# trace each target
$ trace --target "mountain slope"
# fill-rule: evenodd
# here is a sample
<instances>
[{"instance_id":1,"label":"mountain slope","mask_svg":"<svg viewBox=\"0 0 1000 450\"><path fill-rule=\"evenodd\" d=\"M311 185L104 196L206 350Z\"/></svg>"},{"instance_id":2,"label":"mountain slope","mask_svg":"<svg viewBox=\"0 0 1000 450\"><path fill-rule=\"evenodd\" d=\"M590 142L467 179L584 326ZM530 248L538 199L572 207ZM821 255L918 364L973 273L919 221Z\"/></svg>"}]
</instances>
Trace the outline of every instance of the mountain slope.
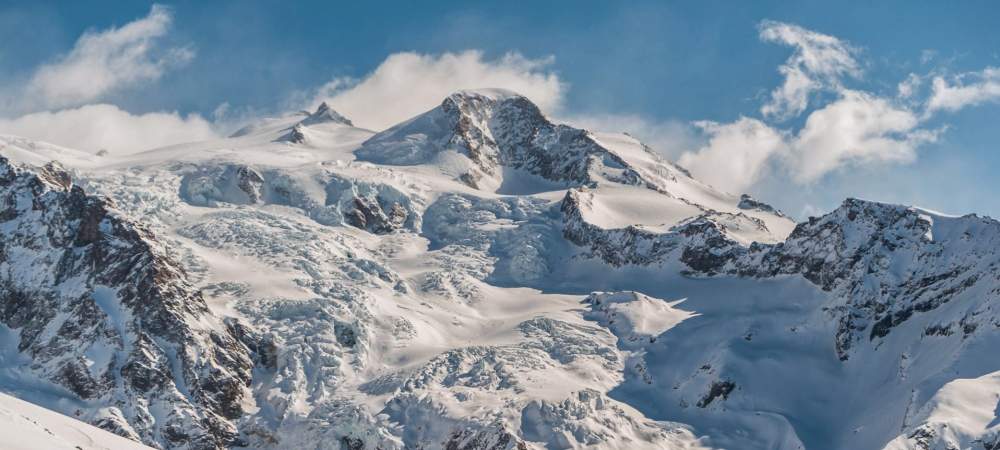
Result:
<instances>
[{"instance_id":1,"label":"mountain slope","mask_svg":"<svg viewBox=\"0 0 1000 450\"><path fill-rule=\"evenodd\" d=\"M797 224L761 200L721 192L698 181L630 136L583 130L555 123L524 97L504 90L457 91L433 110L379 133L361 129L328 107L253 124L225 139L174 146L122 157L92 155L15 138L2 138L0 153L9 159L3 201L4 320L2 381L11 392L147 444L167 448L519 449L524 448L942 448L994 442L995 412L989 408L997 368L989 354L998 333L991 303L997 294L997 221L972 216L953 218L914 208L850 200L832 213ZM156 377L128 377L137 364Z\"/></svg>"},{"instance_id":2,"label":"mountain slope","mask_svg":"<svg viewBox=\"0 0 1000 450\"><path fill-rule=\"evenodd\" d=\"M0 394L0 447L11 450L133 450L148 449L150 448L105 431L5 394Z\"/></svg>"},{"instance_id":3,"label":"mountain slope","mask_svg":"<svg viewBox=\"0 0 1000 450\"><path fill-rule=\"evenodd\" d=\"M619 387L615 397L637 405L650 416L678 418L699 428L723 427L796 438L790 448L881 448L891 440L893 448L960 448L974 442L993 442L996 430L990 420L953 411L949 420L933 413L946 404L973 407L959 397L970 393L953 386L965 378L981 380L979 395L991 396L994 390L988 381L998 369L988 355L997 341L997 319L992 307L998 292L998 221L973 216L949 217L918 209L850 199L830 214L799 224L784 243L743 248L727 242L712 247L722 249L707 271L722 290L703 287L677 306L703 314L669 330L648 346L643 372ZM719 442L733 442L739 432L725 432ZM755 444L764 447L778 446L772 441ZM686 289L678 288L673 295L686 295ZM773 425L760 424L769 415ZM810 402L800 401L806 391Z\"/></svg>"},{"instance_id":4,"label":"mountain slope","mask_svg":"<svg viewBox=\"0 0 1000 450\"><path fill-rule=\"evenodd\" d=\"M0 157L0 214L4 239L0 248L0 297L4 298L0 319L17 341L16 350L27 359L27 365L9 369L50 382L84 402L91 401L102 407L87 411L82 417L125 436L168 443L172 446L214 447L232 439L235 430L229 420L242 414L243 386L250 381L250 361L246 350L209 311L199 292L192 289L183 271L151 233L142 226L118 213L110 201L87 195L59 165L51 164L32 170Z\"/></svg>"}]
</instances>

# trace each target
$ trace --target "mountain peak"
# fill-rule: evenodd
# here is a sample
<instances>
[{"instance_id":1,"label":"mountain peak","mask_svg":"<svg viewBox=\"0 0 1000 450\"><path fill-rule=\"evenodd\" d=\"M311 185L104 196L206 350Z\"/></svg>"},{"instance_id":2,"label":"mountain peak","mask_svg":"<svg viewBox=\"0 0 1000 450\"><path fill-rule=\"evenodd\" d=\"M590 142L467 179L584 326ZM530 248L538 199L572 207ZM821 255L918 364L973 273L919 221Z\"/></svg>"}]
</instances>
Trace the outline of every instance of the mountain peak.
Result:
<instances>
[{"instance_id":1,"label":"mountain peak","mask_svg":"<svg viewBox=\"0 0 1000 450\"><path fill-rule=\"evenodd\" d=\"M448 98L467 98L474 97L485 98L496 101L499 101L512 98L525 98L523 95L511 90L499 88L480 88L478 89L465 89L456 91L449 95Z\"/></svg>"},{"instance_id":2,"label":"mountain peak","mask_svg":"<svg viewBox=\"0 0 1000 450\"><path fill-rule=\"evenodd\" d=\"M597 143L587 131L551 122L527 97L500 88L457 91L444 99L441 106L375 135L354 153L359 159L382 164L405 165L425 164L434 161L441 152L454 151L467 157L470 164L458 178L472 188L492 190L503 184L504 169L516 169L552 182L574 185L592 185L600 179L631 185L644 185L644 180L618 155Z\"/></svg>"},{"instance_id":3,"label":"mountain peak","mask_svg":"<svg viewBox=\"0 0 1000 450\"><path fill-rule=\"evenodd\" d=\"M493 125L508 126L525 126L532 127L542 124L552 125L542 112L539 107L528 98L513 91L495 88L464 90L454 92L444 99L441 105L441 110L446 114L456 116L452 118L460 123L479 128L489 127L491 121Z\"/></svg>"},{"instance_id":4,"label":"mountain peak","mask_svg":"<svg viewBox=\"0 0 1000 450\"><path fill-rule=\"evenodd\" d=\"M328 103L324 101L320 104L318 108L301 122L304 125L309 125L332 122L352 126L354 125L350 120L331 108Z\"/></svg>"},{"instance_id":5,"label":"mountain peak","mask_svg":"<svg viewBox=\"0 0 1000 450\"><path fill-rule=\"evenodd\" d=\"M761 202L750 195L745 193L741 195L738 205L738 208L746 210L755 210L772 213L781 217L786 217L783 213L767 203Z\"/></svg>"}]
</instances>

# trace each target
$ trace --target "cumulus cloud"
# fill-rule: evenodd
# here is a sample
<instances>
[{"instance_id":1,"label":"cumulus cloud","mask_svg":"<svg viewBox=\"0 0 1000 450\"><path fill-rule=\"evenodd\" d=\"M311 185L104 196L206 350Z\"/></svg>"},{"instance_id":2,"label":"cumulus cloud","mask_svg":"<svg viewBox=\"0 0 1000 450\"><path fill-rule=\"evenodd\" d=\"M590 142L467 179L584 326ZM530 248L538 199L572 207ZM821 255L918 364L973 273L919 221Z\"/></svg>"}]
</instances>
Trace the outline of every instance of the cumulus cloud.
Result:
<instances>
[{"instance_id":1,"label":"cumulus cloud","mask_svg":"<svg viewBox=\"0 0 1000 450\"><path fill-rule=\"evenodd\" d=\"M693 173L698 179L721 189L733 192L742 192L757 181L766 173L768 161L775 155L785 152L787 147L786 138L781 132L756 119L743 117L734 122L723 124L708 121L695 123L709 138L707 144L695 151L684 153L679 160L679 164Z\"/></svg>"},{"instance_id":2,"label":"cumulus cloud","mask_svg":"<svg viewBox=\"0 0 1000 450\"><path fill-rule=\"evenodd\" d=\"M0 119L0 132L22 136L53 143L66 147L95 152L103 149L115 154L126 154L173 144L217 138L211 124L198 115L182 116L176 113L151 113L134 115L108 104L96 104L53 112L41 112L29 114L13 119Z\"/></svg>"},{"instance_id":3,"label":"cumulus cloud","mask_svg":"<svg viewBox=\"0 0 1000 450\"><path fill-rule=\"evenodd\" d=\"M119 89L131 87L160 78L166 70L182 65L192 59L194 51L183 47L161 48L158 41L168 33L172 20L171 11L166 7L154 5L147 16L117 28L112 28L102 31L89 31L83 34L69 52L56 60L37 69L27 84L23 97L29 103L21 107L26 109L59 108L79 105L96 100L109 93Z\"/></svg>"},{"instance_id":4,"label":"cumulus cloud","mask_svg":"<svg viewBox=\"0 0 1000 450\"><path fill-rule=\"evenodd\" d=\"M842 84L841 79L846 76L860 77L861 69L853 57L854 49L840 39L803 28L796 25L767 20L759 25L759 34L762 41L777 43L792 47L795 51L778 70L784 77L783 85L771 92L769 101L762 106L761 113L767 117L782 120L799 115L807 109L810 95L814 92L823 89L839 90Z\"/></svg>"},{"instance_id":5,"label":"cumulus cloud","mask_svg":"<svg viewBox=\"0 0 1000 450\"><path fill-rule=\"evenodd\" d=\"M517 53L510 53L496 60L485 59L482 52L471 50L458 53L444 53L436 56L409 52L392 54L370 74L359 80L337 78L323 86L313 102L326 101L335 109L361 127L381 130L435 107L448 95L456 90L475 88L503 88L512 90L526 96L544 110L551 111L558 108L562 100L566 87L556 74L545 69L551 64L551 59L529 59Z\"/></svg>"},{"instance_id":6,"label":"cumulus cloud","mask_svg":"<svg viewBox=\"0 0 1000 450\"><path fill-rule=\"evenodd\" d=\"M801 183L812 182L827 173L845 165L856 164L895 162L908 162L915 159L917 146L936 140L938 132L919 128L920 120L915 113L905 108L894 105L890 101L862 92L845 90L839 99L811 113L792 144L792 150L786 160L794 180Z\"/></svg>"},{"instance_id":7,"label":"cumulus cloud","mask_svg":"<svg viewBox=\"0 0 1000 450\"><path fill-rule=\"evenodd\" d=\"M914 99L923 79L913 73L899 84L897 96L893 99L845 87L842 80L846 77L860 77L861 71L853 56L854 50L849 44L836 38L793 25L765 20L760 27L760 36L763 41L781 43L795 48L795 52L780 69L785 76L784 84L772 92L769 100L760 109L766 119L785 119L803 114L809 109L809 96L818 89L836 94L836 99L812 109L799 129L781 129L759 120L744 117L728 125L709 122L701 127L708 139L707 144L682 156L679 162L700 178L724 190L741 191L754 185L771 170L780 170L793 182L799 184L813 183L832 171L852 166L879 163L903 163L913 161L920 146L936 140L941 131L922 128L926 115L917 114ZM989 74L983 72L978 84L955 87L935 79L934 93L951 99L956 104L965 104L968 93L955 91L964 88L979 92L988 91Z\"/></svg>"},{"instance_id":8,"label":"cumulus cloud","mask_svg":"<svg viewBox=\"0 0 1000 450\"><path fill-rule=\"evenodd\" d=\"M935 77L932 82L932 92L927 104L927 113L939 111L955 111L967 107L1000 100L1000 68L988 67L982 71L962 74L954 77L949 80L942 76Z\"/></svg>"},{"instance_id":9,"label":"cumulus cloud","mask_svg":"<svg viewBox=\"0 0 1000 450\"><path fill-rule=\"evenodd\" d=\"M917 114L886 99L859 91L843 90L838 99L812 112L808 115L802 128L794 132L780 130L756 119L742 118L732 123L722 124L707 122L701 125L709 140L707 145L683 155L678 163L690 170L696 177L719 188L733 192L742 192L760 180L770 169L782 168L793 182L803 184L813 183L830 172L849 166L876 163L902 163L914 160L919 146L936 140L940 131L920 128L921 121Z\"/></svg>"}]
</instances>

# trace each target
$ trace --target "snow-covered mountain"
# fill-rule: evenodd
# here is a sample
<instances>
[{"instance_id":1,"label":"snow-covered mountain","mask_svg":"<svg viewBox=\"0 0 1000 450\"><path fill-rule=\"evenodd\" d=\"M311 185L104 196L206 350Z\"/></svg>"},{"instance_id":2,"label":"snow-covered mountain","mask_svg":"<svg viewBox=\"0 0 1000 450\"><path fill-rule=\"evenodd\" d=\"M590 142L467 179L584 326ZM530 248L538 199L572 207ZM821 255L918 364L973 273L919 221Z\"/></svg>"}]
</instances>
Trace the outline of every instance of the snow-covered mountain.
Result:
<instances>
[{"instance_id":1,"label":"snow-covered mountain","mask_svg":"<svg viewBox=\"0 0 1000 450\"><path fill-rule=\"evenodd\" d=\"M667 448L998 448L999 365L990 358L1000 320L990 307L1000 292L999 222L974 216L948 217L925 210L851 199L827 215L798 224L762 201L706 186L629 135L600 133L555 123L525 97L499 89L450 94L437 108L379 133L359 128L329 107L254 123L225 139L174 146L127 156L100 156L14 137L0 137L0 330L0 386L8 393L156 448L246 448L388 449Z\"/></svg>"}]
</instances>

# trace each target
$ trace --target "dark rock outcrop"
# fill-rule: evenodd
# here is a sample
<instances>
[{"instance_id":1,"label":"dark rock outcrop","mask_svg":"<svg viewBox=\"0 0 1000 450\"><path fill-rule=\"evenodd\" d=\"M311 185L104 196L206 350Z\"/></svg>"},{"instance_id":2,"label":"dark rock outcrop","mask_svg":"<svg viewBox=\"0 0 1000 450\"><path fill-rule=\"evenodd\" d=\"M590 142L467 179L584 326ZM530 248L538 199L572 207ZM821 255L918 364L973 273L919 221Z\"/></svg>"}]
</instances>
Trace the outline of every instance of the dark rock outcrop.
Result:
<instances>
[{"instance_id":1,"label":"dark rock outcrop","mask_svg":"<svg viewBox=\"0 0 1000 450\"><path fill-rule=\"evenodd\" d=\"M87 194L54 164L35 170L0 157L0 226L5 230L0 243L0 321L19 335L17 350L31 358L31 366L24 369L41 379L58 384L82 400L103 406L97 415L81 418L121 435L160 447L221 448L237 436L232 420L240 416L252 365L247 350L210 312L200 293L190 285L183 270L148 229L117 212L109 200Z\"/></svg>"},{"instance_id":2,"label":"dark rock outcrop","mask_svg":"<svg viewBox=\"0 0 1000 450\"><path fill-rule=\"evenodd\" d=\"M399 202L389 202L379 198L355 197L353 209L345 213L346 222L355 227L369 231L376 234L386 234L401 229L406 223L408 216L408 211Z\"/></svg>"}]
</instances>

